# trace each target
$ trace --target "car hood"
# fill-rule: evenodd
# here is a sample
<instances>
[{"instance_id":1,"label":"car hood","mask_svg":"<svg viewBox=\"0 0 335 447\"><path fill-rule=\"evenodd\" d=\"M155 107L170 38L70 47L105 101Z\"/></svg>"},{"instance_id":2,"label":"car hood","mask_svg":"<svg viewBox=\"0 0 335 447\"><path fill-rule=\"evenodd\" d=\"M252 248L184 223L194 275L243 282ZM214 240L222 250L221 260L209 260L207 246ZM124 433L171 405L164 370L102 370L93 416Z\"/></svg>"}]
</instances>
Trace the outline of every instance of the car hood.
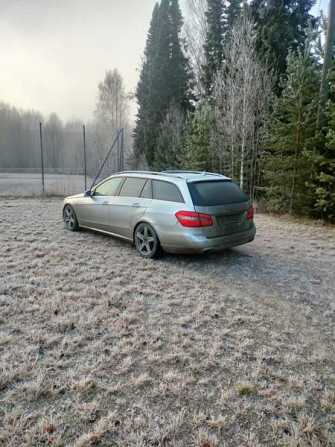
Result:
<instances>
[{"instance_id":1,"label":"car hood","mask_svg":"<svg viewBox=\"0 0 335 447\"><path fill-rule=\"evenodd\" d=\"M78 194L66 197L66 199L71 199L82 198L84 197L84 193L79 193L81 194Z\"/></svg>"}]
</instances>

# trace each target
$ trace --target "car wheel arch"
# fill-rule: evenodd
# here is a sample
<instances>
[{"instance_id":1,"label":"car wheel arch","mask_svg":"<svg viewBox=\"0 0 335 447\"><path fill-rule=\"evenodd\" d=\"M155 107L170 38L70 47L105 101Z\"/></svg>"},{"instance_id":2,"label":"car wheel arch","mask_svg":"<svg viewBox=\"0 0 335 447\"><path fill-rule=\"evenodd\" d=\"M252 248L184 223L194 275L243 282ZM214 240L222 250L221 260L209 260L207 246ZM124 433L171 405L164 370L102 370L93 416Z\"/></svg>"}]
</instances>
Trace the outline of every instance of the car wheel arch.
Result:
<instances>
[{"instance_id":1,"label":"car wheel arch","mask_svg":"<svg viewBox=\"0 0 335 447\"><path fill-rule=\"evenodd\" d=\"M67 202L63 204L62 212L64 212L64 210L66 206L70 206L73 210L75 212L78 223L80 225L79 219L78 216L77 208L75 207L73 203L69 202Z\"/></svg>"},{"instance_id":2,"label":"car wheel arch","mask_svg":"<svg viewBox=\"0 0 335 447\"><path fill-rule=\"evenodd\" d=\"M143 223L146 224L150 225L154 230L156 233L159 240L159 241L161 240L160 235L160 231L158 231L156 227L150 220L145 219L141 219L135 223L133 227L132 234L132 239L134 243L136 229L137 229L139 225Z\"/></svg>"}]
</instances>

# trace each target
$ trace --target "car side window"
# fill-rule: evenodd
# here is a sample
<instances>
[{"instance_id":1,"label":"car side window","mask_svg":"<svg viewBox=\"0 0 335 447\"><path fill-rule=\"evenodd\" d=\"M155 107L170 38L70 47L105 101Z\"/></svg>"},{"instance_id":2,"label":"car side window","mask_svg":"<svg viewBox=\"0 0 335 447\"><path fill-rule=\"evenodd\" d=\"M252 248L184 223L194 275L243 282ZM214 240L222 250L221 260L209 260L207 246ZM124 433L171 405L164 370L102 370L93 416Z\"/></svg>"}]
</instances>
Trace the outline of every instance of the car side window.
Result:
<instances>
[{"instance_id":1,"label":"car side window","mask_svg":"<svg viewBox=\"0 0 335 447\"><path fill-rule=\"evenodd\" d=\"M126 197L132 197L139 198L147 179L139 178L128 177L123 184L119 193L119 196Z\"/></svg>"},{"instance_id":2,"label":"car side window","mask_svg":"<svg viewBox=\"0 0 335 447\"><path fill-rule=\"evenodd\" d=\"M154 199L167 201L184 203L184 201L180 191L178 187L175 185L169 182L161 181L157 180L153 180L153 197Z\"/></svg>"},{"instance_id":3,"label":"car side window","mask_svg":"<svg viewBox=\"0 0 335 447\"><path fill-rule=\"evenodd\" d=\"M152 198L152 191L151 180L149 179L144 186L141 194L141 198L153 199Z\"/></svg>"},{"instance_id":4,"label":"car side window","mask_svg":"<svg viewBox=\"0 0 335 447\"><path fill-rule=\"evenodd\" d=\"M103 183L97 187L94 191L94 196L112 196L116 195L117 190L124 178L120 177L116 177L108 180Z\"/></svg>"}]
</instances>

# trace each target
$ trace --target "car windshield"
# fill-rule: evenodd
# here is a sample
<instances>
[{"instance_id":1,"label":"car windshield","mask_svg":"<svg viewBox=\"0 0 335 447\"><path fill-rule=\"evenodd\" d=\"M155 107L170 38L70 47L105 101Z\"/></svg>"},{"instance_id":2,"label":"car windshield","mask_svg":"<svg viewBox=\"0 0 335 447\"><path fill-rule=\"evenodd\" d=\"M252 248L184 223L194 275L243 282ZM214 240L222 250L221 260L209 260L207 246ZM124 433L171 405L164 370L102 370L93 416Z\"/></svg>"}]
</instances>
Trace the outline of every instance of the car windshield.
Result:
<instances>
[{"instance_id":1,"label":"car windshield","mask_svg":"<svg viewBox=\"0 0 335 447\"><path fill-rule=\"evenodd\" d=\"M244 202L248 200L248 198L244 192L240 190L236 184L230 180L216 180L212 181L205 181L188 183L188 186L194 205L199 206L216 206Z\"/></svg>"}]
</instances>

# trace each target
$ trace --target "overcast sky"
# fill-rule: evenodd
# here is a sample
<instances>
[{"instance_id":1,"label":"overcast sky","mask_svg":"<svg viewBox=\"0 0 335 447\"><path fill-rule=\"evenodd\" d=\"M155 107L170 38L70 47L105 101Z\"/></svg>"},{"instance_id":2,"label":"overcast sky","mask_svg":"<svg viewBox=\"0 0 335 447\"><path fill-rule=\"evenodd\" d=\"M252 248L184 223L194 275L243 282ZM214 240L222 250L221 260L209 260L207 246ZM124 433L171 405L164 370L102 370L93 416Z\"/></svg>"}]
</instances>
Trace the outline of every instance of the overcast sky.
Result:
<instances>
[{"instance_id":1,"label":"overcast sky","mask_svg":"<svg viewBox=\"0 0 335 447\"><path fill-rule=\"evenodd\" d=\"M138 71L145 45L147 33L155 0L0 0L0 52L1 58L0 81L0 101L7 102L19 108L34 109L41 112L46 116L55 111L64 121L77 116L85 121L92 118L96 102L98 83L104 79L105 70L117 68L123 77L127 91L134 91L138 78ZM328 0L318 0L315 9L323 8L327 9ZM181 6L183 10L187 0L180 0Z\"/></svg>"}]
</instances>

